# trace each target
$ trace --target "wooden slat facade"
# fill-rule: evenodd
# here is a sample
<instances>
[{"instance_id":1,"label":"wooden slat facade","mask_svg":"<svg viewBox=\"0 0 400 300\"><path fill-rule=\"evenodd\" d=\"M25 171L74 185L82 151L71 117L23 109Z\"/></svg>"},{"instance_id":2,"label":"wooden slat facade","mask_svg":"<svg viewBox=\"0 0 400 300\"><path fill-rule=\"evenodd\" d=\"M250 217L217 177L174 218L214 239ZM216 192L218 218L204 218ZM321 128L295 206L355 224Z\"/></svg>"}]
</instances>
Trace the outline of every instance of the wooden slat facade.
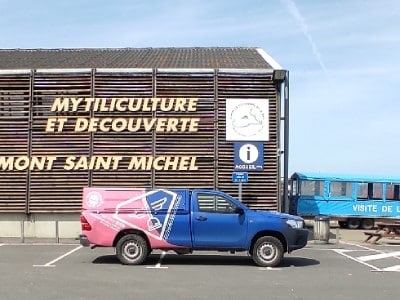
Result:
<instances>
[{"instance_id":1,"label":"wooden slat facade","mask_svg":"<svg viewBox=\"0 0 400 300\"><path fill-rule=\"evenodd\" d=\"M63 164L57 160L51 170L14 171L0 170L0 212L11 212L38 213L57 212L62 213L79 212L81 205L81 193L84 186L106 186L168 188L215 188L238 197L238 185L232 182L233 160L233 142L225 142L225 103L228 98L269 99L270 140L264 143L264 172L249 172L249 182L242 185L242 201L253 208L271 210L278 209L279 163L278 151L279 145L279 105L277 89L272 80L270 69L263 72L220 71L216 69L190 71L174 70L141 69L102 71L77 69L76 71L32 71L22 74L0 74L0 156L90 156L184 155L197 157L198 171L127 170L128 162L123 161L117 170L65 170ZM52 112L51 107L56 97L123 97L146 98L156 97L171 98L198 98L197 110L193 112L96 112L79 110L75 112ZM148 117L183 117L200 117L198 132L124 132L74 132L73 121L80 117ZM46 123L49 117L66 115L71 122L67 122L62 132L45 132Z\"/></svg>"},{"instance_id":2,"label":"wooden slat facade","mask_svg":"<svg viewBox=\"0 0 400 300\"><path fill-rule=\"evenodd\" d=\"M231 179L232 173L233 148L231 142L225 142L225 125L226 121L225 110L225 99L234 98L263 99L269 99L269 141L264 143L264 172L249 172L249 182L243 185L242 198L247 205L253 208L259 209L276 210L278 197L279 178L278 141L279 116L276 89L270 77L263 74L248 74L226 73L218 75L218 137L219 141L218 145L219 157L219 181L218 188L227 192L234 196L238 197L238 191L237 184L233 184Z\"/></svg>"},{"instance_id":3,"label":"wooden slat facade","mask_svg":"<svg viewBox=\"0 0 400 300\"><path fill-rule=\"evenodd\" d=\"M29 73L27 74L13 74L0 76L0 151L1 155L16 156L29 155L29 131L31 104L31 78ZM0 210L6 212L25 211L27 195L27 182L28 176L27 171L22 171L18 172L2 172L0 175Z\"/></svg>"},{"instance_id":4,"label":"wooden slat facade","mask_svg":"<svg viewBox=\"0 0 400 300\"><path fill-rule=\"evenodd\" d=\"M128 72L116 73L105 73L95 74L94 79L94 97L135 97L139 98L146 97L153 97L153 71L148 72L132 73ZM97 132L92 135L92 140L91 144L93 148L92 155L115 155L119 156L152 155L153 141L153 134L150 132L137 132L133 133L127 132L117 132L107 133ZM94 186L127 186L150 187L152 183L152 176L151 172L132 170L127 170L128 163L121 163L121 170L93 170L89 185ZM133 115L129 112L108 112L102 113L96 112L95 117L138 117L136 116L152 118L152 112L138 112Z\"/></svg>"}]
</instances>

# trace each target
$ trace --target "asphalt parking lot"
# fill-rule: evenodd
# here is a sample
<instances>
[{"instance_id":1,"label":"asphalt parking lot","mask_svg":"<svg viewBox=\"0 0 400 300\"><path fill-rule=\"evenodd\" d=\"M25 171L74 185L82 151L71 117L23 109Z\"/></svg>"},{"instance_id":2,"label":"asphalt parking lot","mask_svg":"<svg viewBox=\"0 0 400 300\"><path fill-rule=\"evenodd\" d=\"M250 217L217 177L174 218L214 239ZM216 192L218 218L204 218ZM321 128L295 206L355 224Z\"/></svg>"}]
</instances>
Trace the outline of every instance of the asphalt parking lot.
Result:
<instances>
[{"instance_id":1,"label":"asphalt parking lot","mask_svg":"<svg viewBox=\"0 0 400 300\"><path fill-rule=\"evenodd\" d=\"M198 252L188 255L167 254L159 252L151 255L145 265L135 266L122 266L116 258L112 248L83 248L77 243L62 244L24 243L0 243L0 258L1 280L0 291L1 299L166 299L341 299L395 299L400 292L399 280L400 276L400 245L387 243L377 245L363 244L352 240L348 241L341 240L333 243L323 244L310 241L307 247L285 256L283 264L276 268L262 268L255 266L249 256L244 253L234 254L211 252Z\"/></svg>"}]
</instances>

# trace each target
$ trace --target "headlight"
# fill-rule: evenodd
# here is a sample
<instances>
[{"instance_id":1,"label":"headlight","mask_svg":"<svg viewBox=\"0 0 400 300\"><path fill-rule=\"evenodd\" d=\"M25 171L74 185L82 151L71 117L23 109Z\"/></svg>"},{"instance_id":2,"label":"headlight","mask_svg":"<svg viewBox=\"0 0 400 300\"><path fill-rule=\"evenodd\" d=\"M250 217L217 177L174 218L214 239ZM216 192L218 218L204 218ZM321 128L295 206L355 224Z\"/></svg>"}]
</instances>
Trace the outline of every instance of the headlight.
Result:
<instances>
[{"instance_id":1,"label":"headlight","mask_svg":"<svg viewBox=\"0 0 400 300\"><path fill-rule=\"evenodd\" d=\"M304 227L304 223L303 220L299 220L289 219L285 221L287 222L286 223L293 228L302 228Z\"/></svg>"}]
</instances>

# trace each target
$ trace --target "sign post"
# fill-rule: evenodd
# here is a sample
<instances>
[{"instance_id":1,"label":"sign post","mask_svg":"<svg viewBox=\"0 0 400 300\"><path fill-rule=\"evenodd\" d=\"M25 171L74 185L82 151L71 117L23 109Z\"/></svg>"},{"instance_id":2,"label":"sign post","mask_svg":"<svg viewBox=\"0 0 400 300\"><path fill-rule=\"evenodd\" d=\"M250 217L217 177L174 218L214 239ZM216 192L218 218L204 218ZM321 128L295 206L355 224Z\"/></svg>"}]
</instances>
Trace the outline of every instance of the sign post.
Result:
<instances>
[{"instance_id":1,"label":"sign post","mask_svg":"<svg viewBox=\"0 0 400 300\"><path fill-rule=\"evenodd\" d=\"M242 202L242 182L239 182L238 189L238 197L240 202Z\"/></svg>"},{"instance_id":2,"label":"sign post","mask_svg":"<svg viewBox=\"0 0 400 300\"><path fill-rule=\"evenodd\" d=\"M242 201L242 183L244 182L248 182L248 173L246 172L233 172L232 175L232 182L237 183L238 183L238 195L239 201Z\"/></svg>"}]
</instances>

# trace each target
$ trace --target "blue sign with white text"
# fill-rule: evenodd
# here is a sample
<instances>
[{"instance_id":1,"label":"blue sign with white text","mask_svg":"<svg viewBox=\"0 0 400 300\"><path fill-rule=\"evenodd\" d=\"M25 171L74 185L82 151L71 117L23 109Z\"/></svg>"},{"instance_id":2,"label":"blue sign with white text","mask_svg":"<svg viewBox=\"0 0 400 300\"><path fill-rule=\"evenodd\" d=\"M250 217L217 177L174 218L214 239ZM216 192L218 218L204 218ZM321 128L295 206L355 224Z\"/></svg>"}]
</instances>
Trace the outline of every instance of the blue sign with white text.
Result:
<instances>
[{"instance_id":1,"label":"blue sign with white text","mask_svg":"<svg viewBox=\"0 0 400 300\"><path fill-rule=\"evenodd\" d=\"M234 142L234 171L263 171L264 165L263 167L264 159L263 142Z\"/></svg>"},{"instance_id":2,"label":"blue sign with white text","mask_svg":"<svg viewBox=\"0 0 400 300\"><path fill-rule=\"evenodd\" d=\"M246 182L244 183L248 182L248 173L246 172L234 172L232 175L232 182L237 183Z\"/></svg>"}]
</instances>

